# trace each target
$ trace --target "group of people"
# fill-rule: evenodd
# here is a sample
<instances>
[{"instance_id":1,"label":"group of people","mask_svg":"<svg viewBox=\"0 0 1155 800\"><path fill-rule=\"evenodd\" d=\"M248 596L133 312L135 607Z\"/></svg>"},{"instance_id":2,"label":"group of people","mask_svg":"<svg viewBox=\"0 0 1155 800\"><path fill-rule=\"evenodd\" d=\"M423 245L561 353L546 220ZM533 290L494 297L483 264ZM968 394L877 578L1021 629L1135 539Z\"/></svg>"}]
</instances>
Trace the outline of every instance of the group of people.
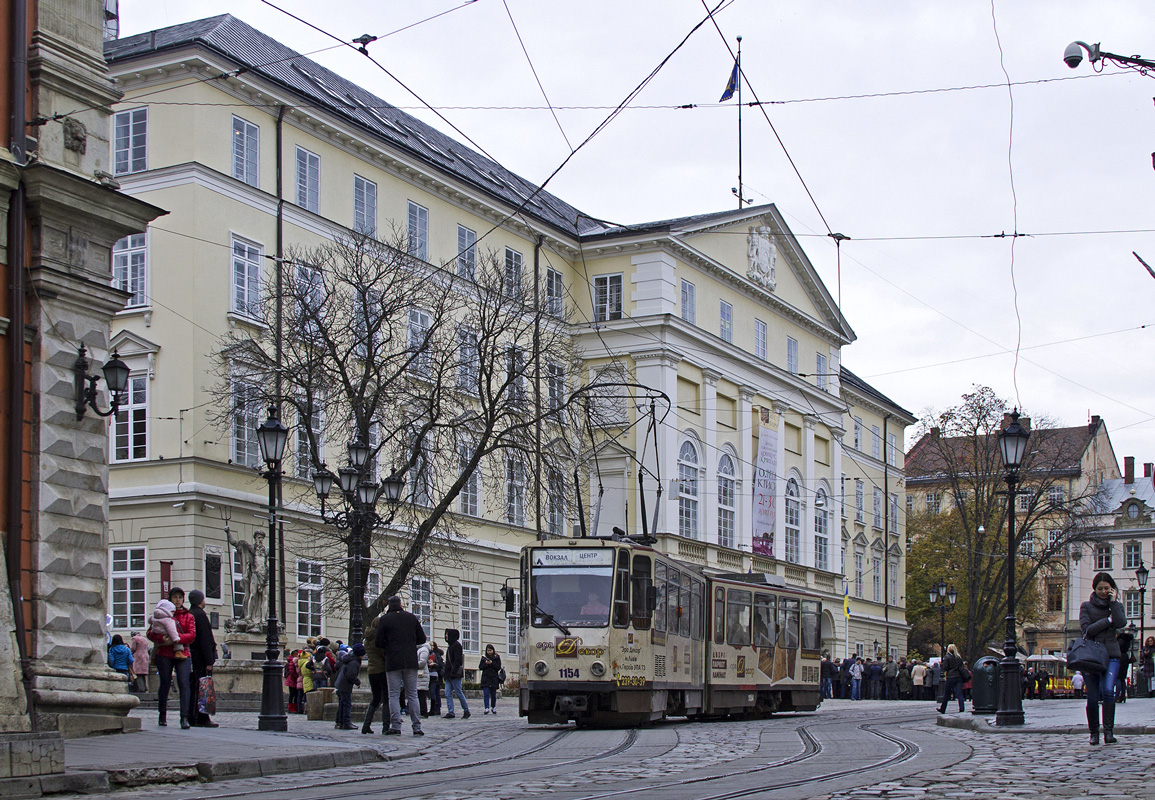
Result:
<instances>
[{"instance_id":1,"label":"group of people","mask_svg":"<svg viewBox=\"0 0 1155 800\"><path fill-rule=\"evenodd\" d=\"M824 699L836 698L854 700L874 699L889 700L914 700L935 699L941 680L941 672L938 663L929 666L919 661L901 657L897 660L890 656L883 659L864 657L831 658L825 655L820 665L821 693Z\"/></svg>"}]
</instances>

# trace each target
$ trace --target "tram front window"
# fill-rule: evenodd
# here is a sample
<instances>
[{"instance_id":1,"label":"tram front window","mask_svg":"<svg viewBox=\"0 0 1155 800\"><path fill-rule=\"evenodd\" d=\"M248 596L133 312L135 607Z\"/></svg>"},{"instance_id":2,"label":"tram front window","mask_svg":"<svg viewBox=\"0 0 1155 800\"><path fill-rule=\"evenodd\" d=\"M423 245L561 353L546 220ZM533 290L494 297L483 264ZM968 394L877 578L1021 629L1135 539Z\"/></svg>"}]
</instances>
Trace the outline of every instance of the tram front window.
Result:
<instances>
[{"instance_id":1,"label":"tram front window","mask_svg":"<svg viewBox=\"0 0 1155 800\"><path fill-rule=\"evenodd\" d=\"M549 551L549 557L539 559L540 550L536 552L531 573L532 611L532 622L535 627L552 627L558 625L580 627L603 627L609 625L613 585L613 551L576 550L572 551Z\"/></svg>"}]
</instances>

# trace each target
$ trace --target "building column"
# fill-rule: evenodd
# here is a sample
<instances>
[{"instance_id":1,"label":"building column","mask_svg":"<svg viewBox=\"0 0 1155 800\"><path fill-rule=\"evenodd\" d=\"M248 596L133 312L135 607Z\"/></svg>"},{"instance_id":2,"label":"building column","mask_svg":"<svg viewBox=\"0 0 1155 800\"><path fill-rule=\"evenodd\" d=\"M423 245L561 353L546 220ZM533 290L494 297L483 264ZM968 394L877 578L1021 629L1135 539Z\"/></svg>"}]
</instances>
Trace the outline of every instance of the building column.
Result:
<instances>
[{"instance_id":1,"label":"building column","mask_svg":"<svg viewBox=\"0 0 1155 800\"><path fill-rule=\"evenodd\" d=\"M642 465L652 475L660 475L666 483L657 513L657 524L651 532L659 531L670 533L677 533L678 503L675 491L670 491L670 486L676 486L678 449L680 438L680 421L677 415L677 366L682 357L675 353L665 349L633 354L637 381L641 384L664 392L675 406L664 424L657 426L657 448L645 448L645 457ZM653 520L656 487L647 485L646 512ZM641 502L634 502L635 531L641 531Z\"/></svg>"},{"instance_id":2,"label":"building column","mask_svg":"<svg viewBox=\"0 0 1155 800\"><path fill-rule=\"evenodd\" d=\"M785 454L785 428L788 406L782 402L776 401L772 404L772 408L777 417L777 472L776 483L777 489L775 501L775 520L774 551L776 560L785 561L785 502L787 483L787 472Z\"/></svg>"},{"instance_id":3,"label":"building column","mask_svg":"<svg viewBox=\"0 0 1155 800\"><path fill-rule=\"evenodd\" d=\"M704 389L704 405L703 414L705 441L702 467L703 476L700 482L700 501L702 510L701 529L703 541L717 543L717 463L720 455L717 446L717 383L721 374L711 369L702 369Z\"/></svg>"},{"instance_id":4,"label":"building column","mask_svg":"<svg viewBox=\"0 0 1155 800\"><path fill-rule=\"evenodd\" d=\"M841 572L845 576L845 556L841 533L843 522L844 497L845 487L842 480L842 457L844 430L832 428L832 478L833 488L830 507L831 516L829 522L829 527L831 554L831 562L829 566L832 572ZM842 587L835 587L840 592Z\"/></svg>"},{"instance_id":5,"label":"building column","mask_svg":"<svg viewBox=\"0 0 1155 800\"><path fill-rule=\"evenodd\" d=\"M755 391L750 387L742 385L739 389L738 426L738 440L739 446L735 493L735 545L738 550L752 551L752 510L754 478L754 466L757 454L753 451L753 431L757 423L752 412L752 404Z\"/></svg>"},{"instance_id":6,"label":"building column","mask_svg":"<svg viewBox=\"0 0 1155 800\"><path fill-rule=\"evenodd\" d=\"M802 541L799 556L801 564L814 567L814 509L813 502L816 490L814 448L815 430L817 418L811 415L806 415L803 420L804 427L803 438L804 483L800 495L801 531Z\"/></svg>"}]
</instances>

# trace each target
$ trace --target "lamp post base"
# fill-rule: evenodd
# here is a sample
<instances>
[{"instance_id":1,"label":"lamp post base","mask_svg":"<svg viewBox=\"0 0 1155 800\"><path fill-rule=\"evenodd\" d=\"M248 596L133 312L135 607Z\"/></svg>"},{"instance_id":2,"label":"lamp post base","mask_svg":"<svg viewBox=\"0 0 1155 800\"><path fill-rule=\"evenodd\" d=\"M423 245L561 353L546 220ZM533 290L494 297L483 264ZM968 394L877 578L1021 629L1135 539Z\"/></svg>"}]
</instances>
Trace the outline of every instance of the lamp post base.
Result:
<instances>
[{"instance_id":1,"label":"lamp post base","mask_svg":"<svg viewBox=\"0 0 1155 800\"><path fill-rule=\"evenodd\" d=\"M1026 722L1022 703L1022 676L1020 667L1016 657L1006 657L1000 663L999 703L996 713L995 724L1000 727L1021 726Z\"/></svg>"},{"instance_id":2,"label":"lamp post base","mask_svg":"<svg viewBox=\"0 0 1155 800\"><path fill-rule=\"evenodd\" d=\"M283 673L282 664L276 660L266 660L263 665L263 681L262 688L261 709L258 719L258 730L263 731L284 732L288 731L287 716L285 712L283 691L282 687Z\"/></svg>"}]
</instances>

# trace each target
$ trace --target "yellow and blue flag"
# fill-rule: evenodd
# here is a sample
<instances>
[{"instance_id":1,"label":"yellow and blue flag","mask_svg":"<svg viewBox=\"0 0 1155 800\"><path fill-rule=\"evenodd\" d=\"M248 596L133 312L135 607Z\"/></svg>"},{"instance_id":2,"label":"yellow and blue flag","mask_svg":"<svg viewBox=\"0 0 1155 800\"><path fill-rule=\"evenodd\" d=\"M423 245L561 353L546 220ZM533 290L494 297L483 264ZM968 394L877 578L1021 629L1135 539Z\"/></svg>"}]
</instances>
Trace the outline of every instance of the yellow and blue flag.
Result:
<instances>
[{"instance_id":1,"label":"yellow and blue flag","mask_svg":"<svg viewBox=\"0 0 1155 800\"><path fill-rule=\"evenodd\" d=\"M736 60L730 77L719 102L725 102L732 98L735 93L738 89L738 84L740 77L740 71L738 62Z\"/></svg>"},{"instance_id":2,"label":"yellow and blue flag","mask_svg":"<svg viewBox=\"0 0 1155 800\"><path fill-rule=\"evenodd\" d=\"M848 620L850 616L850 608L849 589L848 585L844 587L844 598L843 607L844 615Z\"/></svg>"}]
</instances>

